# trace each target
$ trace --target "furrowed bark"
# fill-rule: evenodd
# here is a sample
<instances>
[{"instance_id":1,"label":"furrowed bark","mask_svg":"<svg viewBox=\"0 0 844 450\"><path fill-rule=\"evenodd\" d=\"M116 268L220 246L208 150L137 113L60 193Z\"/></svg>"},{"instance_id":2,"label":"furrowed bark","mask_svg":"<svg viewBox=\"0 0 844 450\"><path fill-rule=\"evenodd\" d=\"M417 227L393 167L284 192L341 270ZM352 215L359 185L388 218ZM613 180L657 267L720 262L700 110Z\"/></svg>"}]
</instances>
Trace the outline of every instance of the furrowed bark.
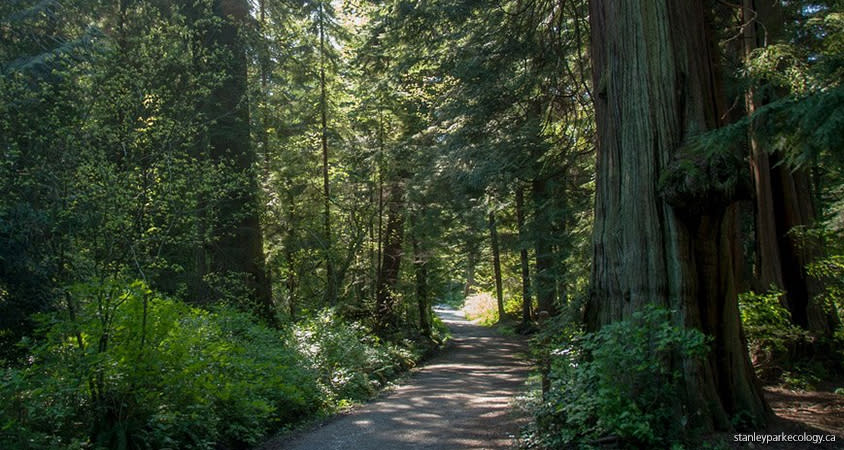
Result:
<instances>
[{"instance_id":1,"label":"furrowed bark","mask_svg":"<svg viewBox=\"0 0 844 450\"><path fill-rule=\"evenodd\" d=\"M720 126L724 111L715 52L709 33L706 9L702 0L657 0L646 2L595 0L591 1L593 74L598 140L596 207L591 291L584 318L590 332L629 316L650 303L672 310L675 325L699 329L712 337L711 351L703 362L677 357L675 363L682 370L684 390L678 393L678 412L705 430L730 429L730 419L740 413L760 425L770 415L748 360L739 318L734 266L735 202L706 191L708 204L703 210L687 209L678 202L668 203L658 180L676 160L690 157L682 151L689 136Z\"/></svg>"}]
</instances>

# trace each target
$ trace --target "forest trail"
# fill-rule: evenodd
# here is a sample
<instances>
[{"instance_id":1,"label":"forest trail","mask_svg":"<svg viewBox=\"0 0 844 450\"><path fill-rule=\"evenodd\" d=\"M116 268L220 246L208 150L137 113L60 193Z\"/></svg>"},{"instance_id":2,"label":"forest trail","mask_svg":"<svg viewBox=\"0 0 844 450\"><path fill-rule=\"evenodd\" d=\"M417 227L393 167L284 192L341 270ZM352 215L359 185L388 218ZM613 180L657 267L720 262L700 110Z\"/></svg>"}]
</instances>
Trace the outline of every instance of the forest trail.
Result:
<instances>
[{"instance_id":1,"label":"forest trail","mask_svg":"<svg viewBox=\"0 0 844 450\"><path fill-rule=\"evenodd\" d=\"M527 345L523 338L499 335L495 330L473 324L465 319L461 311L436 307L435 312L449 327L453 336L447 347L387 396L365 405L335 419L315 430L291 437L274 439L261 446L259 450L329 450L474 449L512 449L521 424L511 408L512 398L522 390L530 368L525 355Z\"/></svg>"}]
</instances>

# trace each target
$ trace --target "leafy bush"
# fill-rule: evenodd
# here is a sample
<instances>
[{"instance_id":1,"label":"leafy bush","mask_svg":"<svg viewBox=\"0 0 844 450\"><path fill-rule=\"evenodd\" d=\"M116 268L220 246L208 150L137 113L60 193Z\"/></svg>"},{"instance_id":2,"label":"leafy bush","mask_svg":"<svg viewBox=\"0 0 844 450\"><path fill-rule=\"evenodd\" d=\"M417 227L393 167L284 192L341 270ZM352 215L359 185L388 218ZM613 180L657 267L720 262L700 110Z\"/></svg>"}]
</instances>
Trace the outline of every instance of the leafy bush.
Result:
<instances>
[{"instance_id":1,"label":"leafy bush","mask_svg":"<svg viewBox=\"0 0 844 450\"><path fill-rule=\"evenodd\" d=\"M319 387L327 400L337 402L344 400L362 400L370 397L388 380L400 372L414 365L416 357L408 348L412 347L407 341L403 347L382 341L376 335L359 323L348 323L344 321L330 309L324 309L312 318L295 325L293 335L295 340L293 344L305 358L307 367L316 373Z\"/></svg>"},{"instance_id":2,"label":"leafy bush","mask_svg":"<svg viewBox=\"0 0 844 450\"><path fill-rule=\"evenodd\" d=\"M121 449L212 449L217 443L236 445L256 443L271 427L295 420L319 406L319 392L313 375L296 352L287 346L288 336L262 326L244 313L225 308L211 313L153 294L140 282L128 283L112 280L81 284L72 288L68 311L41 316L45 339L28 345L31 356L27 367L4 369L0 386L2 417L0 433L0 447L8 449L116 448Z\"/></svg>"},{"instance_id":3,"label":"leafy bush","mask_svg":"<svg viewBox=\"0 0 844 450\"><path fill-rule=\"evenodd\" d=\"M673 357L702 358L707 350L705 337L701 332L672 325L670 312L649 306L626 320L607 325L595 333L578 335L551 353L550 389L543 401L535 410L537 418L537 441L540 446L550 448L589 447L591 442L610 435L636 448L667 448L688 433L676 405L676 394L679 389L681 370L670 363Z\"/></svg>"},{"instance_id":4,"label":"leafy bush","mask_svg":"<svg viewBox=\"0 0 844 450\"><path fill-rule=\"evenodd\" d=\"M816 278L822 282L824 287L824 291L817 300L827 308L835 310L840 316L844 311L844 249L838 249L828 248L829 253L838 252L838 254L831 254L824 258L819 259L810 264L807 268L809 276ZM842 241L842 235L839 233L824 237L825 240Z\"/></svg>"},{"instance_id":5,"label":"leafy bush","mask_svg":"<svg viewBox=\"0 0 844 450\"><path fill-rule=\"evenodd\" d=\"M802 343L809 343L813 339L808 332L792 324L790 313L781 303L782 292L772 288L768 293L758 294L751 292L739 294L739 304L743 326L747 337L751 357L757 372L762 379L770 382L777 379L788 372L786 367L780 367L792 359L790 354L794 348ZM793 373L785 378L792 380L798 379Z\"/></svg>"},{"instance_id":6,"label":"leafy bush","mask_svg":"<svg viewBox=\"0 0 844 450\"><path fill-rule=\"evenodd\" d=\"M268 432L353 400L367 399L390 378L416 363L411 342L385 343L359 324L346 322L328 309L284 332L268 328L244 312L223 306L208 312L152 292L141 282L109 280L78 284L69 290L65 310L40 316L42 340L24 342L24 350L30 355L26 367L5 368L0 374L0 448L13 450L60 449L201 449L240 448L258 443Z\"/></svg>"}]
</instances>

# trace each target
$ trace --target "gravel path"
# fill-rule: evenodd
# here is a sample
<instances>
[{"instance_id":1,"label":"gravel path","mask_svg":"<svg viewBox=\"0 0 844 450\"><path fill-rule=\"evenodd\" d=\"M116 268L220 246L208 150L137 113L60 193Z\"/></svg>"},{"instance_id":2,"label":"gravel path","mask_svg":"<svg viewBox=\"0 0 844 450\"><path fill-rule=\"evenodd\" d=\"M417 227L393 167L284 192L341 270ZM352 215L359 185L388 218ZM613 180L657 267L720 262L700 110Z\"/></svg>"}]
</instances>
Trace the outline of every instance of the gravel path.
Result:
<instances>
[{"instance_id":1,"label":"gravel path","mask_svg":"<svg viewBox=\"0 0 844 450\"><path fill-rule=\"evenodd\" d=\"M512 398L521 391L529 371L529 366L525 357L526 345L522 338L502 336L492 330L467 322L460 311L439 308L435 311L451 329L453 339L445 350L412 375L405 383L383 398L365 405L335 419L315 430L285 438L277 438L264 444L259 450L373 450L426 449L448 450L455 449L511 449L521 421L511 410Z\"/></svg>"}]
</instances>

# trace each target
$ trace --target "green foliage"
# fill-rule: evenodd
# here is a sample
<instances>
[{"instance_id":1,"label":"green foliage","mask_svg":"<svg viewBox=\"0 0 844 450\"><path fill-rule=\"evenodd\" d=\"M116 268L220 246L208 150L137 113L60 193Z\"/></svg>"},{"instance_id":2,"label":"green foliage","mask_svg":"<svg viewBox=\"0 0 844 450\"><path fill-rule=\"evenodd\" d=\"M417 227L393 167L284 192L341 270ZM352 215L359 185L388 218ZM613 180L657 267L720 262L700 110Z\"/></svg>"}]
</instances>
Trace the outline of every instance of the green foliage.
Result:
<instances>
[{"instance_id":1,"label":"green foliage","mask_svg":"<svg viewBox=\"0 0 844 450\"><path fill-rule=\"evenodd\" d=\"M701 332L673 325L669 311L654 306L633 314L631 318L605 326L598 332L587 334L573 334L572 338L558 347L551 355L551 389L535 411L537 422L537 441L546 448L587 448L599 438L612 436L630 448L670 448L688 436L692 430L686 427L691 412L678 410L677 396L682 390L682 367L677 366L675 360L703 358L707 351L706 338Z\"/></svg>"},{"instance_id":2,"label":"green foliage","mask_svg":"<svg viewBox=\"0 0 844 450\"><path fill-rule=\"evenodd\" d=\"M828 308L833 308L838 312L844 311L844 254L841 254L841 249L836 249L835 254L831 254L809 264L807 271L810 276L814 277L823 282L824 291L817 300L821 302ZM836 239L835 235L827 237L829 239ZM830 245L829 250L834 249Z\"/></svg>"},{"instance_id":3,"label":"green foliage","mask_svg":"<svg viewBox=\"0 0 844 450\"><path fill-rule=\"evenodd\" d=\"M838 149L844 137L844 88L840 83L844 76L844 15L839 1L822 1L814 2L794 1L787 4L786 36L776 37L777 41L755 49L735 74L742 89L753 90L754 97L767 100L753 114L729 125L696 137L697 144L706 147L727 147L746 139L748 130L752 127L754 136L770 152L779 152L790 167L811 167L820 164L842 167L844 160Z\"/></svg>"},{"instance_id":4,"label":"green foliage","mask_svg":"<svg viewBox=\"0 0 844 450\"><path fill-rule=\"evenodd\" d=\"M413 352L411 343L403 341L402 346L386 343L358 324L347 323L328 309L284 332L268 328L246 313L224 306L205 311L150 291L143 283L110 279L77 284L69 290L66 310L40 315L44 339L24 342L29 361L24 367L6 368L0 376L0 447L7 449L66 449L89 448L137 449L206 449L257 444L268 432L345 403L367 399L390 378L414 365L419 355Z\"/></svg>"},{"instance_id":5,"label":"green foliage","mask_svg":"<svg viewBox=\"0 0 844 450\"><path fill-rule=\"evenodd\" d=\"M784 370L780 378L782 385L789 389L798 390L815 390L818 383L823 379L828 377L828 373L819 365L812 365L796 364L793 370Z\"/></svg>"},{"instance_id":6,"label":"green foliage","mask_svg":"<svg viewBox=\"0 0 844 450\"><path fill-rule=\"evenodd\" d=\"M341 400L363 400L372 396L385 382L414 365L418 357L409 350L412 346L409 342L405 342L403 347L383 341L359 323L349 323L338 316L330 309L324 309L313 317L296 325L293 331L296 348L304 356L306 367L315 373L317 382L324 398L331 403Z\"/></svg>"},{"instance_id":7,"label":"green foliage","mask_svg":"<svg viewBox=\"0 0 844 450\"><path fill-rule=\"evenodd\" d=\"M68 319L68 311L42 315L41 321L46 331L43 341L29 343L30 361L24 368L6 368L2 380L3 427L0 436L3 448L16 449L60 448L121 448L144 449L181 448L211 449L217 444L256 443L269 429L298 420L321 405L314 374L305 365L301 356L287 344L289 337L266 328L244 313L225 308L210 313L152 293L143 284L109 280L79 284L73 288L76 320Z\"/></svg>"},{"instance_id":8,"label":"green foliage","mask_svg":"<svg viewBox=\"0 0 844 450\"><path fill-rule=\"evenodd\" d=\"M439 304L443 304L455 309L460 309L463 307L465 300L463 293L463 284L451 279L443 289L443 294L439 300Z\"/></svg>"},{"instance_id":9,"label":"green foliage","mask_svg":"<svg viewBox=\"0 0 844 450\"><path fill-rule=\"evenodd\" d=\"M6 293L0 302L0 332L4 356L22 336L33 334L33 313L52 310L62 301L63 287L80 280L121 276L145 279L158 290L199 301L207 300L207 287L218 278L228 280L227 267L207 258L200 263L197 252L220 247L225 229L242 218L222 203L250 183L248 178L232 164L208 159L210 122L204 111L212 92L224 83L227 52L200 44L201 34L220 25L213 17L210 0L173 4L143 0L117 4L89 1L62 2L25 0L1 5L3 43L0 47L0 231L0 283Z\"/></svg>"},{"instance_id":10,"label":"green foliage","mask_svg":"<svg viewBox=\"0 0 844 450\"><path fill-rule=\"evenodd\" d=\"M813 340L808 332L793 324L789 311L781 303L782 292L772 288L768 293L759 294L748 292L739 295L739 304L743 326L748 342L751 357L758 374L765 380L772 381L782 375L784 380L788 379L795 380L795 376L784 372L782 365L788 362L790 352L799 344Z\"/></svg>"},{"instance_id":11,"label":"green foliage","mask_svg":"<svg viewBox=\"0 0 844 450\"><path fill-rule=\"evenodd\" d=\"M779 328L792 326L789 312L782 304L780 299L783 293L774 288L763 294L756 294L752 292L744 293L739 296L739 302L742 320L746 331L753 334L758 328L764 327Z\"/></svg>"},{"instance_id":12,"label":"green foliage","mask_svg":"<svg viewBox=\"0 0 844 450\"><path fill-rule=\"evenodd\" d=\"M747 338L751 357L757 373L763 381L770 383L781 383L790 389L810 390L815 388L820 381L829 377L830 371L840 367L843 355L839 351L841 339L841 329L837 330L834 337L819 337L793 324L790 313L781 303L782 292L772 288L769 292L761 294L750 292L739 295L739 303L743 325ZM819 277L836 271L835 264L838 258L834 256L812 264L809 272ZM809 348L820 339L826 348L832 349L831 353L812 358L811 355L801 355L801 349ZM830 283L825 294L820 299L830 307L839 299L835 279L829 279ZM840 306L834 305L840 311Z\"/></svg>"}]
</instances>

